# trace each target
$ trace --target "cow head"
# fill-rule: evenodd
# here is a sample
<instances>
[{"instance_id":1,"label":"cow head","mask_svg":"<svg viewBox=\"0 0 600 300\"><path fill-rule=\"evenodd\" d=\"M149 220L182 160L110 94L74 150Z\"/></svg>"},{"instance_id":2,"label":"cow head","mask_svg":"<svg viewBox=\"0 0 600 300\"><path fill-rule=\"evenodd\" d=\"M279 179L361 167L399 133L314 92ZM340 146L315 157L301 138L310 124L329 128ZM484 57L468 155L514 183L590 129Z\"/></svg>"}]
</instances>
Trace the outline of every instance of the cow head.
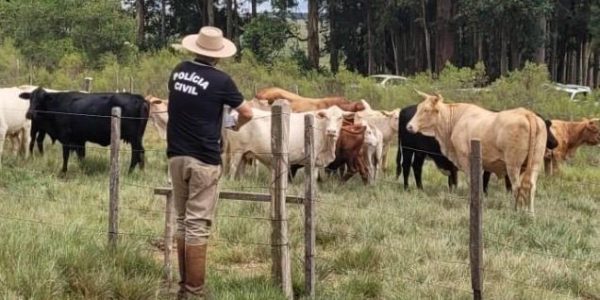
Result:
<instances>
[{"instance_id":1,"label":"cow head","mask_svg":"<svg viewBox=\"0 0 600 300\"><path fill-rule=\"evenodd\" d=\"M391 111L381 111L381 113L385 116L389 118L389 125L391 129L395 132L398 132L400 109L398 108Z\"/></svg>"},{"instance_id":2,"label":"cow head","mask_svg":"<svg viewBox=\"0 0 600 300\"><path fill-rule=\"evenodd\" d=\"M376 127L368 125L366 121L363 121L359 124L366 127L366 129L364 135L364 143L370 146L375 147L377 146L378 142L378 140L377 135L375 131L377 130Z\"/></svg>"},{"instance_id":3,"label":"cow head","mask_svg":"<svg viewBox=\"0 0 600 300\"><path fill-rule=\"evenodd\" d=\"M581 133L581 138L583 142L589 145L596 145L600 144L600 129L599 125L600 119L595 118L593 119L589 119L583 118L584 127Z\"/></svg>"},{"instance_id":4,"label":"cow head","mask_svg":"<svg viewBox=\"0 0 600 300\"><path fill-rule=\"evenodd\" d=\"M24 92L19 95L20 99L28 100L30 103L28 110L26 113L26 119L33 119L37 117L37 112L42 110L46 110L46 99L48 94L43 88L39 87L30 92Z\"/></svg>"},{"instance_id":5,"label":"cow head","mask_svg":"<svg viewBox=\"0 0 600 300\"><path fill-rule=\"evenodd\" d=\"M337 106L332 106L327 109L318 111L315 116L320 120L324 121L325 126L324 127L326 135L330 138L337 139L339 132L341 128L344 117L349 117L355 114L352 112L346 112L342 110Z\"/></svg>"},{"instance_id":6,"label":"cow head","mask_svg":"<svg viewBox=\"0 0 600 300\"><path fill-rule=\"evenodd\" d=\"M421 133L427 136L434 136L434 129L439 120L440 110L444 108L443 98L441 94L430 95L419 91L415 91L424 98L424 101L418 104L416 113L408 123L406 129L412 133Z\"/></svg>"}]
</instances>

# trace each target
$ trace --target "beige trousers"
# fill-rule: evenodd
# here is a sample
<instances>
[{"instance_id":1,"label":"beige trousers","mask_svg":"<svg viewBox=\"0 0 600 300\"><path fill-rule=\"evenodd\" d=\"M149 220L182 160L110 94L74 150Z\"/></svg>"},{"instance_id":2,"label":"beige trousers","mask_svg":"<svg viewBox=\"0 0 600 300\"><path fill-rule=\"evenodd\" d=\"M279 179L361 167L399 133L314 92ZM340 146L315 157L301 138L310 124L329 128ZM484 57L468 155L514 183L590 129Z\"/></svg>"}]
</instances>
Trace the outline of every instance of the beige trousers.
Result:
<instances>
[{"instance_id":1,"label":"beige trousers","mask_svg":"<svg viewBox=\"0 0 600 300\"><path fill-rule=\"evenodd\" d=\"M174 202L177 218L177 235L181 237L185 237L186 244L193 245L197 245L206 244L210 235L218 198L218 184L221 174L221 166L211 165L189 156L177 156L169 159L169 165L171 174L173 189Z\"/></svg>"}]
</instances>

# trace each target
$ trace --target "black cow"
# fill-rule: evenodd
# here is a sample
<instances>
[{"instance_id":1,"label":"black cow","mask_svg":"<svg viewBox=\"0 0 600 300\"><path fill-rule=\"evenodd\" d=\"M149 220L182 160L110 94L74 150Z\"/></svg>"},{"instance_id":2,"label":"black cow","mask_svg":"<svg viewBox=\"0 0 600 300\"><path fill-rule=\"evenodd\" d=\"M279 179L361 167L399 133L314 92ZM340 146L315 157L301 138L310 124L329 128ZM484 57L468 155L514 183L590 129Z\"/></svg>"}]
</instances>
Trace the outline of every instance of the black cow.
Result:
<instances>
[{"instance_id":1,"label":"black cow","mask_svg":"<svg viewBox=\"0 0 600 300\"><path fill-rule=\"evenodd\" d=\"M131 172L139 162L140 169L144 169L144 162L143 158L144 152L142 141L149 113L149 106L142 96L128 93L119 94L113 93L104 93L92 94L76 92L49 93L40 87L30 93L22 93L20 97L30 101L30 105L25 117L32 120L32 127L36 128L39 134L43 133L47 134L53 139L60 141L63 146L63 163L62 172L66 172L70 152L75 151L80 159L85 156L85 142L91 142L106 146L110 144L111 129L111 111L113 107L120 107L122 111L121 130L121 139L132 145L132 153L129 171Z\"/></svg>"},{"instance_id":2,"label":"black cow","mask_svg":"<svg viewBox=\"0 0 600 300\"><path fill-rule=\"evenodd\" d=\"M399 130L398 135L400 148L398 152L396 160L397 166L396 177L398 178L402 171L404 179L404 188L408 190L408 179L410 172L410 167L412 166L416 183L418 189L423 189L421 177L422 175L422 168L426 157L431 158L439 169L448 172L448 185L451 190L457 186L457 167L442 154L439 144L434 137L425 136L419 133L414 134L409 132L406 128L408 123L416 113L417 105L411 105L400 110L399 121Z\"/></svg>"},{"instance_id":3,"label":"black cow","mask_svg":"<svg viewBox=\"0 0 600 300\"><path fill-rule=\"evenodd\" d=\"M536 113L538 117L545 121L547 132L547 139L546 148L550 150L554 149L558 146L558 142L553 134L550 129L551 125L552 125L551 120L544 119L541 115ZM487 196L487 189L491 175L491 172L484 171L483 176L483 191ZM505 186L506 190L510 192L512 189L512 185L508 176L505 174Z\"/></svg>"}]
</instances>

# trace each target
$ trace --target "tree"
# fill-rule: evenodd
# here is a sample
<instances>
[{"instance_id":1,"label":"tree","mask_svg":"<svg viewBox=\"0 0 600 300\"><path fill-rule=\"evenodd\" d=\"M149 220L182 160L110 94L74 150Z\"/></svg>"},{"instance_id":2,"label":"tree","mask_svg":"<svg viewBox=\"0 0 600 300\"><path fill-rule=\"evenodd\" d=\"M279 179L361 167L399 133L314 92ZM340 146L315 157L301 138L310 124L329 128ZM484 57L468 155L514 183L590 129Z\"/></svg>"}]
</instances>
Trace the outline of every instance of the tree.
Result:
<instances>
[{"instance_id":1,"label":"tree","mask_svg":"<svg viewBox=\"0 0 600 300\"><path fill-rule=\"evenodd\" d=\"M279 18L272 18L265 15L260 15L245 26L245 32L242 38L242 45L252 51L255 55L258 61L262 63L270 63L277 57L279 53L284 47L289 35L289 25L286 21Z\"/></svg>"},{"instance_id":2,"label":"tree","mask_svg":"<svg viewBox=\"0 0 600 300\"><path fill-rule=\"evenodd\" d=\"M437 0L437 21L436 44L435 49L436 59L435 66L437 74L442 70L446 63L452 59L454 55L454 31L450 24L453 17L453 0Z\"/></svg>"},{"instance_id":3,"label":"tree","mask_svg":"<svg viewBox=\"0 0 600 300\"><path fill-rule=\"evenodd\" d=\"M309 63L311 68L315 69L319 69L319 61L320 57L319 50L319 13L318 0L309 0L308 5L308 19L307 23L308 39L308 57Z\"/></svg>"},{"instance_id":4,"label":"tree","mask_svg":"<svg viewBox=\"0 0 600 300\"><path fill-rule=\"evenodd\" d=\"M136 0L136 14L137 28L136 43L139 48L144 48L145 30L145 5L144 0Z\"/></svg>"}]
</instances>

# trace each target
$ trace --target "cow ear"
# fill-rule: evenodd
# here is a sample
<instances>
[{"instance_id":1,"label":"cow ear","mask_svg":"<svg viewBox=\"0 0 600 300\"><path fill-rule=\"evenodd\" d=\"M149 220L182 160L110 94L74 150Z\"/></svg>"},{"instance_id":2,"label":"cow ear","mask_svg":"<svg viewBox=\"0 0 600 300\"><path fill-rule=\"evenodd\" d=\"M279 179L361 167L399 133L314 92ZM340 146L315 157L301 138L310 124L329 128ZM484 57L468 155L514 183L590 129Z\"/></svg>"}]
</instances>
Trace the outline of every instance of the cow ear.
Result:
<instances>
[{"instance_id":1,"label":"cow ear","mask_svg":"<svg viewBox=\"0 0 600 300\"><path fill-rule=\"evenodd\" d=\"M20 94L19 93L19 97L24 100L30 100L31 98L31 93L29 92L24 92Z\"/></svg>"},{"instance_id":2,"label":"cow ear","mask_svg":"<svg viewBox=\"0 0 600 300\"><path fill-rule=\"evenodd\" d=\"M434 102L436 103L438 102L442 103L444 100L443 96L439 93L435 93L436 99L438 99Z\"/></svg>"}]
</instances>

